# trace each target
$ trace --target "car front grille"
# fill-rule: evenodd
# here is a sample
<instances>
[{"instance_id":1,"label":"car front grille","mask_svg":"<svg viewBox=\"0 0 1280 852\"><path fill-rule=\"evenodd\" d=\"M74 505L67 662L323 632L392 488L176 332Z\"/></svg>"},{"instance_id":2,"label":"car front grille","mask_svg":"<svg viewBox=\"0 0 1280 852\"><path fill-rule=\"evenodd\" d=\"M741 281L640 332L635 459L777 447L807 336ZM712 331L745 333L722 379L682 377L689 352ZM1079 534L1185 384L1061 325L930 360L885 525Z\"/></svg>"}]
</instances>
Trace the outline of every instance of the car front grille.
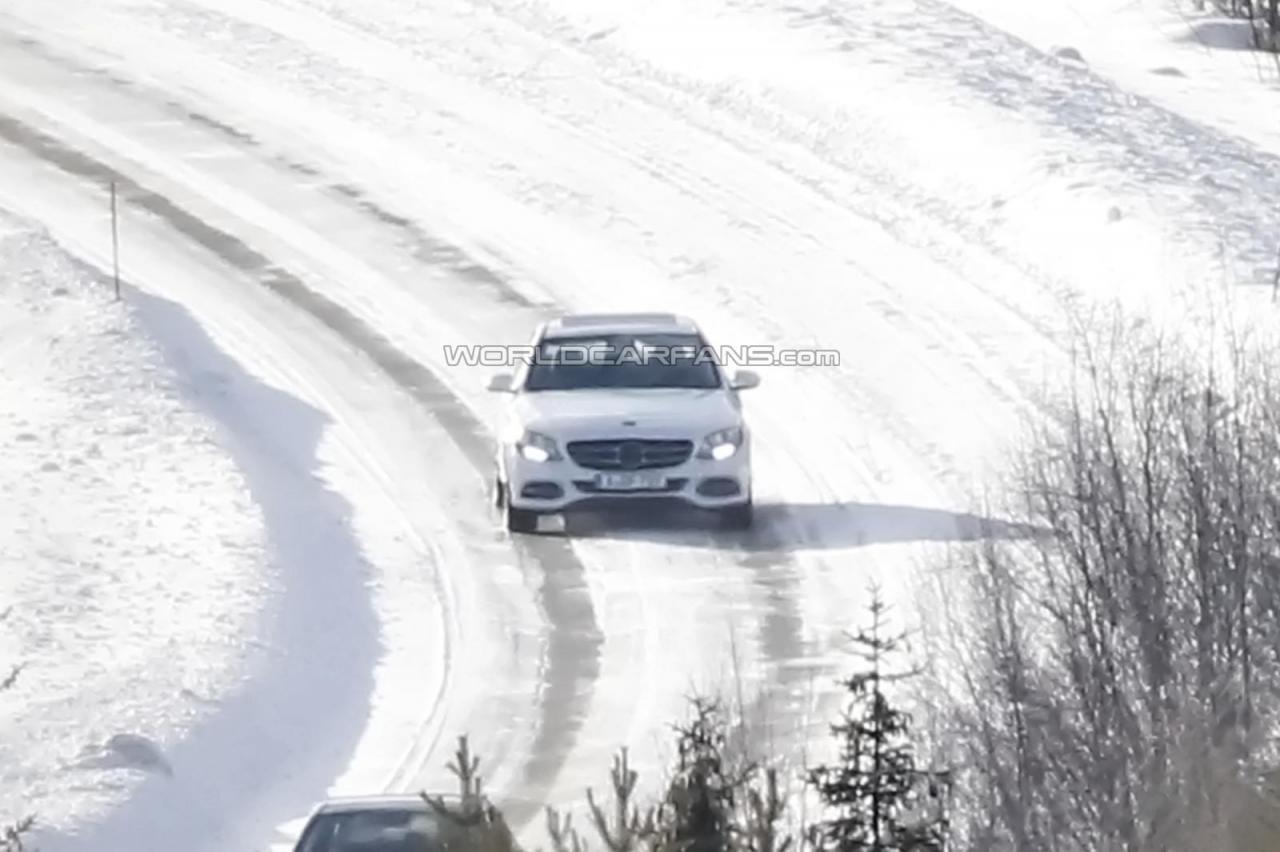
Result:
<instances>
[{"instance_id":1,"label":"car front grille","mask_svg":"<svg viewBox=\"0 0 1280 852\"><path fill-rule=\"evenodd\" d=\"M594 440L569 442L566 447L570 458L581 467L596 470L639 470L675 467L688 461L693 451L693 442L686 440L657 440L626 439L622 440Z\"/></svg>"}]
</instances>

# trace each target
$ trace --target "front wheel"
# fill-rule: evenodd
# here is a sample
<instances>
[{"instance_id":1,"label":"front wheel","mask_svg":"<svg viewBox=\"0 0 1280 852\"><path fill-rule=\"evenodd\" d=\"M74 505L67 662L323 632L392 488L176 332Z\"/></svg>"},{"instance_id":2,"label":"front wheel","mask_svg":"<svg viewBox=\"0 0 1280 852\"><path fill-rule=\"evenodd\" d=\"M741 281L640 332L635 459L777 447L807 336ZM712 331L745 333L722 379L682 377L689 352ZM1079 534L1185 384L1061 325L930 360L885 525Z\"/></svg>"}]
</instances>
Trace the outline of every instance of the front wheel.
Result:
<instances>
[{"instance_id":1,"label":"front wheel","mask_svg":"<svg viewBox=\"0 0 1280 852\"><path fill-rule=\"evenodd\" d=\"M511 505L507 499L504 509L505 526L509 532L520 533L537 533L538 513L532 510L516 508Z\"/></svg>"},{"instance_id":2,"label":"front wheel","mask_svg":"<svg viewBox=\"0 0 1280 852\"><path fill-rule=\"evenodd\" d=\"M722 527L731 530L740 531L750 529L753 523L753 504L750 499L744 503L735 505L719 510Z\"/></svg>"},{"instance_id":3,"label":"front wheel","mask_svg":"<svg viewBox=\"0 0 1280 852\"><path fill-rule=\"evenodd\" d=\"M493 501L496 508L501 512L505 527L509 532L526 533L535 533L537 529L537 523L538 513L531 510L516 508L511 505L507 487L502 481L500 477L495 476L492 486L493 490Z\"/></svg>"}]
</instances>

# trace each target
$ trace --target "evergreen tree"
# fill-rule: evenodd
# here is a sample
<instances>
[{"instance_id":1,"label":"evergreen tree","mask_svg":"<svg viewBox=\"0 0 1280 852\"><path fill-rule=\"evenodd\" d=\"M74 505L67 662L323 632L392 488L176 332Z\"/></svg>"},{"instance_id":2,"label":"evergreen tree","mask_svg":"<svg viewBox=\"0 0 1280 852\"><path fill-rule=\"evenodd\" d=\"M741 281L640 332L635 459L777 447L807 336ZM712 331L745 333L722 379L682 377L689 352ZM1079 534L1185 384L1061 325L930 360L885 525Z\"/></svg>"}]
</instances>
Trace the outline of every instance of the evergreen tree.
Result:
<instances>
[{"instance_id":1,"label":"evergreen tree","mask_svg":"<svg viewBox=\"0 0 1280 852\"><path fill-rule=\"evenodd\" d=\"M686 852L729 852L733 846L734 823L740 788L745 782L746 777L738 777L728 763L728 723L719 700L693 697L691 701L693 715L689 722L677 727L677 761L664 803L673 848Z\"/></svg>"},{"instance_id":2,"label":"evergreen tree","mask_svg":"<svg viewBox=\"0 0 1280 852\"><path fill-rule=\"evenodd\" d=\"M865 668L841 682L849 694L849 705L831 730L841 743L839 763L817 767L808 772L808 780L832 815L813 826L811 840L815 848L827 852L936 852L944 847L940 820L923 815L924 793L933 787L931 774L916 770L909 715L893 706L884 693L885 684L912 675L885 671L889 657L899 651L906 634L885 636L884 618L886 610L878 588L872 586L869 631L861 630L852 637Z\"/></svg>"},{"instance_id":3,"label":"evergreen tree","mask_svg":"<svg viewBox=\"0 0 1280 852\"><path fill-rule=\"evenodd\" d=\"M459 736L453 762L447 767L458 780L459 790L456 804L440 796L423 792L419 795L441 819L442 829L438 842L441 849L462 852L520 852L513 833L499 809L491 803L485 791L479 769L479 760L470 753L468 736Z\"/></svg>"}]
</instances>

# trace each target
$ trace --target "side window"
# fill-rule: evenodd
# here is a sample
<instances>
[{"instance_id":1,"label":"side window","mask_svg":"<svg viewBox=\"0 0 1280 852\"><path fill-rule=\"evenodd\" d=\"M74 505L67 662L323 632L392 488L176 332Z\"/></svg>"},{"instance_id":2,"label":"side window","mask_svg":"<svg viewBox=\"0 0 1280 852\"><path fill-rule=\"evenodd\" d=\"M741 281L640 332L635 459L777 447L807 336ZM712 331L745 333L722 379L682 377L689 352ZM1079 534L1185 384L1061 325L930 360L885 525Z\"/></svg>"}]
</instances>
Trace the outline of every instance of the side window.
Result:
<instances>
[{"instance_id":1,"label":"side window","mask_svg":"<svg viewBox=\"0 0 1280 852\"><path fill-rule=\"evenodd\" d=\"M699 351L700 355L697 364L711 364L718 379L719 386L728 389L731 385L731 371L721 355L725 354L699 333ZM736 398L736 393L730 396Z\"/></svg>"},{"instance_id":2,"label":"side window","mask_svg":"<svg viewBox=\"0 0 1280 852\"><path fill-rule=\"evenodd\" d=\"M528 378L529 372L532 364L533 358L523 358L515 366L513 373L513 387L518 389L523 388ZM535 355L538 353L543 345L543 340L536 336L529 347L529 351Z\"/></svg>"},{"instance_id":3,"label":"side window","mask_svg":"<svg viewBox=\"0 0 1280 852\"><path fill-rule=\"evenodd\" d=\"M304 829L295 852L332 852L336 822L321 816L317 816Z\"/></svg>"}]
</instances>

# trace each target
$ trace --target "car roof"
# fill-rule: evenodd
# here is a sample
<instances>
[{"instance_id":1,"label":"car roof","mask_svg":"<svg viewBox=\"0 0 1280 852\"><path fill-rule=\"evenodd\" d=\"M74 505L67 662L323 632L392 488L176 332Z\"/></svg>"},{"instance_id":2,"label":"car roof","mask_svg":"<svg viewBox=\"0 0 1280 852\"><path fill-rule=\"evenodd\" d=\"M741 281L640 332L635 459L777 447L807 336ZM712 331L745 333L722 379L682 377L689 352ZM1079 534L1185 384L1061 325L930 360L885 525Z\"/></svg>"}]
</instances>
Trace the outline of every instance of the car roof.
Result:
<instances>
[{"instance_id":1,"label":"car roof","mask_svg":"<svg viewBox=\"0 0 1280 852\"><path fill-rule=\"evenodd\" d=\"M326 800L315 809L317 814L351 813L378 810L411 810L430 811L430 806L419 794L377 794L336 797ZM444 795L439 797L447 803L456 803L459 798L455 795Z\"/></svg>"},{"instance_id":2,"label":"car roof","mask_svg":"<svg viewBox=\"0 0 1280 852\"><path fill-rule=\"evenodd\" d=\"M618 313L581 313L564 315L547 323L542 333L542 337L572 337L614 333L637 333L660 334L668 333L687 334L698 333L698 326L690 318L672 313L651 312L647 313Z\"/></svg>"}]
</instances>

